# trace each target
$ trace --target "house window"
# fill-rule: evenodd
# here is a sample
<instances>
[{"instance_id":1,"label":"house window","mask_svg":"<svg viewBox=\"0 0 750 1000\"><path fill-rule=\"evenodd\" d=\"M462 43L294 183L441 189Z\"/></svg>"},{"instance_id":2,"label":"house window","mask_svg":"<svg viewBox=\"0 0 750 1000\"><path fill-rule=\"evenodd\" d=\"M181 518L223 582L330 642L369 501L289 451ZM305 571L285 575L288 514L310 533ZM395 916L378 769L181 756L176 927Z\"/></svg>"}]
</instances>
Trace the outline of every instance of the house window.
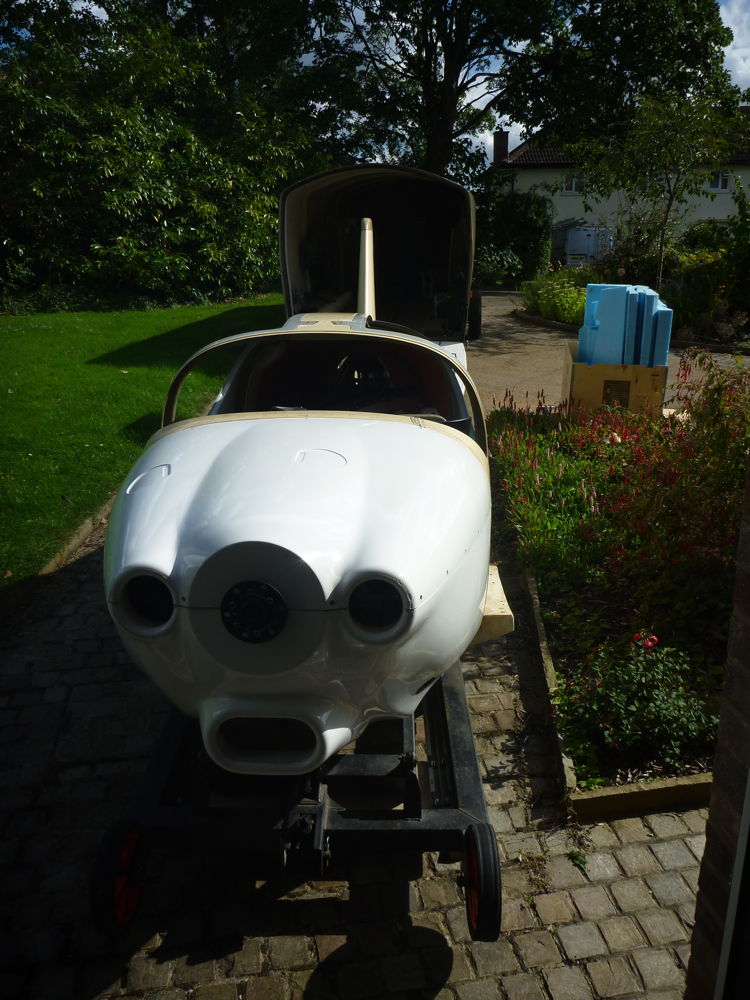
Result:
<instances>
[{"instance_id":1,"label":"house window","mask_svg":"<svg viewBox=\"0 0 750 1000\"><path fill-rule=\"evenodd\" d=\"M730 174L727 172L716 172L711 177L709 181L709 189L713 191L725 191L729 189Z\"/></svg>"},{"instance_id":2,"label":"house window","mask_svg":"<svg viewBox=\"0 0 750 1000\"><path fill-rule=\"evenodd\" d=\"M568 194L579 194L583 193L584 185L582 178L575 174L569 174L564 177L563 186L563 193Z\"/></svg>"}]
</instances>

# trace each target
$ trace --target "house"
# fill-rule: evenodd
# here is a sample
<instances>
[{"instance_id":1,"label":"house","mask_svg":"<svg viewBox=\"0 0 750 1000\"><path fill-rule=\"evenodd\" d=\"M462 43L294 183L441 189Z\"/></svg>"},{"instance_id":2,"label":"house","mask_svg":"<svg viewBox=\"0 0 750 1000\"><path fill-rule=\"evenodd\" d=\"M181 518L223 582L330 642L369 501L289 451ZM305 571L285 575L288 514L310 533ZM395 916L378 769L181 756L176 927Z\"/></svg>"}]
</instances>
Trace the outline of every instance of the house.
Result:
<instances>
[{"instance_id":1,"label":"house","mask_svg":"<svg viewBox=\"0 0 750 1000\"><path fill-rule=\"evenodd\" d=\"M621 197L616 194L604 199L585 198L583 181L575 161L560 148L541 138L530 138L509 152L507 132L501 131L494 134L493 162L495 166L507 172L511 189L516 192L540 191L551 198L554 209L552 240L552 259L578 264L598 259L606 248L611 245L613 224L621 204ZM704 219L725 220L736 211L732 194L735 176L740 179L746 190L750 191L750 148L744 148L705 183L705 197L696 197L687 204L684 219L685 226ZM742 109L750 118L750 105Z\"/></svg>"}]
</instances>

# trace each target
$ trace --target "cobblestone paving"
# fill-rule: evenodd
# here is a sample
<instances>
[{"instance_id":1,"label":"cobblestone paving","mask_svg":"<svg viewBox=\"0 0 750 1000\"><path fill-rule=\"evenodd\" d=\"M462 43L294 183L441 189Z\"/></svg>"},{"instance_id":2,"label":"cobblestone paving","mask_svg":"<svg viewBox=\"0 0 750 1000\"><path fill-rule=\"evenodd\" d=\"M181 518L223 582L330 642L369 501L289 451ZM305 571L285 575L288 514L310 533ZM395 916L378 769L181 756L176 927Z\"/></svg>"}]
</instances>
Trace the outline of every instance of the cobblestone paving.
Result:
<instances>
[{"instance_id":1,"label":"cobblestone paving","mask_svg":"<svg viewBox=\"0 0 750 1000\"><path fill-rule=\"evenodd\" d=\"M3 624L0 697L2 764L0 885L6 903L0 996L5 999L144 997L150 1000L295 1000L305 998L439 998L443 1000L588 1000L592 998L678 999L682 994L705 821L704 812L651 815L578 829L562 822L547 711L524 595L511 565L500 569L518 623L514 635L469 652L463 664L489 811L503 858L504 931L498 943L469 942L457 871L427 855L422 876L413 881L379 855L361 857L347 882L318 880L300 885L256 887L242 855L183 848L155 857L143 914L117 941L90 923L87 882L100 833L119 818L148 759L168 707L158 692L127 663L102 604L99 537L78 559L44 582L29 612Z\"/></svg>"}]
</instances>

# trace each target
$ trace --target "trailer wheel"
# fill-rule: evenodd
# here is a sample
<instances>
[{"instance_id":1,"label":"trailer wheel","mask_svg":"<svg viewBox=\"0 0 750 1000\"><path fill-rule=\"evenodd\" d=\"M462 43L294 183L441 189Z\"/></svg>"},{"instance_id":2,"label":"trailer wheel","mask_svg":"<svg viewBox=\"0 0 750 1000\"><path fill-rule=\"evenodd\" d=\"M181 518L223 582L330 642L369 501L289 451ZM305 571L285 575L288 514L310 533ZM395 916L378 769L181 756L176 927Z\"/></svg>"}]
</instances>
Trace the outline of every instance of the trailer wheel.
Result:
<instances>
[{"instance_id":1,"label":"trailer wheel","mask_svg":"<svg viewBox=\"0 0 750 1000\"><path fill-rule=\"evenodd\" d=\"M472 939L480 941L497 941L500 932L502 905L501 900L501 882L499 856L494 830L488 823L471 825L466 831L462 866L468 928Z\"/></svg>"},{"instance_id":2,"label":"trailer wheel","mask_svg":"<svg viewBox=\"0 0 750 1000\"><path fill-rule=\"evenodd\" d=\"M91 884L91 906L92 918L97 926L110 931L126 927L133 919L140 903L145 883L150 847L147 832L139 826L123 822L108 830L102 838L94 865Z\"/></svg>"}]
</instances>

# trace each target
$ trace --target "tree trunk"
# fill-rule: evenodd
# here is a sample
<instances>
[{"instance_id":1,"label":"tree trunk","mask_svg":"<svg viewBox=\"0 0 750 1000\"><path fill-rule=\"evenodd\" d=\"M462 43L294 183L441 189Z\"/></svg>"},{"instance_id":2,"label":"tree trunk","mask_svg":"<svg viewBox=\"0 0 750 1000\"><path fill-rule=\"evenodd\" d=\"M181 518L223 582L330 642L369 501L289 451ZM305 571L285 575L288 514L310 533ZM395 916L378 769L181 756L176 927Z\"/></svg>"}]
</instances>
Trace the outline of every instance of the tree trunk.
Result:
<instances>
[{"instance_id":1,"label":"tree trunk","mask_svg":"<svg viewBox=\"0 0 750 1000\"><path fill-rule=\"evenodd\" d=\"M656 290L660 295L663 279L663 273L666 244L666 235L670 217L675 198L674 192L670 192L669 197L662 218L660 228L658 250L658 262L656 282Z\"/></svg>"}]
</instances>

